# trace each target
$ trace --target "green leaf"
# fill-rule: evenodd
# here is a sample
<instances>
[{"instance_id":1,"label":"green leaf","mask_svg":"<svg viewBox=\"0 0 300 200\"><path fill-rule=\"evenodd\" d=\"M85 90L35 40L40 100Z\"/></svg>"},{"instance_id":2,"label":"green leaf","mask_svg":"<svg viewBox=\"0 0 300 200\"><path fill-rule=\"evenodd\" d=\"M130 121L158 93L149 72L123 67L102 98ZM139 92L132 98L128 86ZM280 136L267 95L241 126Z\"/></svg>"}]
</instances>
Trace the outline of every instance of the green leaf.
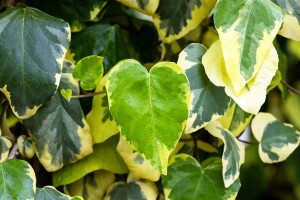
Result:
<instances>
[{"instance_id":1,"label":"green leaf","mask_svg":"<svg viewBox=\"0 0 300 200\"><path fill-rule=\"evenodd\" d=\"M4 137L1 137L0 135L0 163L4 162L8 157L9 153L9 149L10 149L12 145L11 141Z\"/></svg>"},{"instance_id":2,"label":"green leaf","mask_svg":"<svg viewBox=\"0 0 300 200\"><path fill-rule=\"evenodd\" d=\"M79 31L85 28L85 24L82 22L91 21L97 16L107 3L107 0L91 0L87 1L69 0L62 0L58 1L54 0L29 0L32 6L37 8L53 16L66 20L71 26L72 31Z\"/></svg>"},{"instance_id":3,"label":"green leaf","mask_svg":"<svg viewBox=\"0 0 300 200\"><path fill-rule=\"evenodd\" d=\"M33 169L26 161L13 159L11 160L7 160L0 164L0 175L1 173L0 180L0 199L7 200L5 199L22 200L33 200L35 195L36 187L36 179L35 174Z\"/></svg>"},{"instance_id":4,"label":"green leaf","mask_svg":"<svg viewBox=\"0 0 300 200\"><path fill-rule=\"evenodd\" d=\"M60 93L62 96L63 97L64 97L69 103L72 97L72 92L73 94L72 89L68 89L64 90L66 89L62 89L61 88Z\"/></svg>"},{"instance_id":5,"label":"green leaf","mask_svg":"<svg viewBox=\"0 0 300 200\"><path fill-rule=\"evenodd\" d=\"M231 80L233 89L235 94L239 94L249 81L251 81L262 67L263 63L265 60L272 45L273 40L278 32L283 20L284 16L283 12L279 7L269 0L238 0L234 1L226 0L219 0L215 9L214 22L220 38L222 51L223 52L226 70L231 76L227 77Z\"/></svg>"},{"instance_id":6,"label":"green leaf","mask_svg":"<svg viewBox=\"0 0 300 200\"><path fill-rule=\"evenodd\" d=\"M109 138L113 135L119 133L119 130L116 124L116 123L110 113L109 108L108 102L107 95L108 94L104 93L103 94L93 97L92 107L91 111L87 114L86 120L90 126L91 134L93 139L93 143L99 143L103 142ZM107 75L105 75L101 80L96 89L95 92L104 91L105 89L105 84L107 79Z\"/></svg>"},{"instance_id":7,"label":"green leaf","mask_svg":"<svg viewBox=\"0 0 300 200\"><path fill-rule=\"evenodd\" d=\"M80 86L85 90L92 90L96 88L100 81L103 75L104 69L102 63L104 58L99 56L89 56L84 58L77 62L76 66L73 72L73 76L75 79L80 81Z\"/></svg>"},{"instance_id":8,"label":"green leaf","mask_svg":"<svg viewBox=\"0 0 300 200\"><path fill-rule=\"evenodd\" d=\"M253 115L242 110L239 106L235 104L234 111L233 115L232 120L228 129L234 136L237 136L241 134L246 128L250 123L252 119Z\"/></svg>"},{"instance_id":9,"label":"green leaf","mask_svg":"<svg viewBox=\"0 0 300 200\"><path fill-rule=\"evenodd\" d=\"M115 173L120 174L128 173L128 169L126 165L118 153L116 149L119 140L119 136L117 135L110 138L102 143L96 144L93 146L94 152L90 155L80 160L75 163L68 165L53 174L53 184L55 187L63 185L69 184L83 177L87 174L94 171L102 169Z\"/></svg>"},{"instance_id":10,"label":"green leaf","mask_svg":"<svg viewBox=\"0 0 300 200\"><path fill-rule=\"evenodd\" d=\"M115 182L115 176L113 173L103 170L98 170L86 175L81 179L77 180L79 181L74 182L67 186L67 191L68 191L70 195L76 196L81 196L86 200L96 200L103 199L107 189L111 185Z\"/></svg>"},{"instance_id":11,"label":"green leaf","mask_svg":"<svg viewBox=\"0 0 300 200\"><path fill-rule=\"evenodd\" d=\"M32 142L33 141L29 138L28 138L24 135L20 135L17 140L18 150L21 155L29 159L31 159L35 154L34 148Z\"/></svg>"},{"instance_id":12,"label":"green leaf","mask_svg":"<svg viewBox=\"0 0 300 200\"><path fill-rule=\"evenodd\" d=\"M168 158L171 152L175 147L182 133L188 114L188 107L190 94L188 81L183 71L179 66L171 62L162 62L158 63L152 67L149 73L141 64L134 60L124 60L116 65L110 72L106 84L107 91L110 109L112 115L116 121L121 133L135 150L147 160L148 160L153 167L165 175L166 173Z\"/></svg>"},{"instance_id":13,"label":"green leaf","mask_svg":"<svg viewBox=\"0 0 300 200\"><path fill-rule=\"evenodd\" d=\"M232 71L227 71L225 63L221 49L221 44L219 40L213 44L203 56L202 61L207 75L211 82L217 86L221 86L225 87L225 91L227 95L231 97L243 110L249 113L256 114L258 113L266 98L267 88L275 74L278 67L278 56L276 50L273 45L268 52L268 54L263 63L261 68L258 72L242 89L239 93L236 93L233 84L232 80L229 78L233 76Z\"/></svg>"},{"instance_id":14,"label":"green leaf","mask_svg":"<svg viewBox=\"0 0 300 200\"><path fill-rule=\"evenodd\" d=\"M223 128L223 127L218 121L214 121L204 128L209 132L209 133L216 137L220 139L224 142L224 148L222 158L222 164L223 168L222 171L224 183L226 188L227 188L233 184L239 178L240 172L240 166L244 163L245 157L245 151L244 147L233 135L229 130Z\"/></svg>"},{"instance_id":15,"label":"green leaf","mask_svg":"<svg viewBox=\"0 0 300 200\"><path fill-rule=\"evenodd\" d=\"M298 95L291 94L289 93L285 101L284 102L283 106L283 111L285 115L285 116L288 120L290 122L299 130L300 130L300 123L299 119L300 107L300 96ZM298 82L294 87L299 90L300 88L300 83Z\"/></svg>"},{"instance_id":16,"label":"green leaf","mask_svg":"<svg viewBox=\"0 0 300 200\"><path fill-rule=\"evenodd\" d=\"M52 97L56 91L60 81L63 62L68 46L70 38L70 31L67 23L59 19L50 16L40 11L33 8L17 8L6 11L0 15L0 44L1 48L0 55L0 89L5 95L9 101L12 109L15 115L22 119L28 118L34 115L39 107Z\"/></svg>"},{"instance_id":17,"label":"green leaf","mask_svg":"<svg viewBox=\"0 0 300 200\"><path fill-rule=\"evenodd\" d=\"M295 129L292 125L283 123L277 120L272 114L268 113L260 113L253 118L251 126L253 134L259 143L259 154L262 161L266 163L274 163L283 161L299 146L300 138L300 132Z\"/></svg>"},{"instance_id":18,"label":"green leaf","mask_svg":"<svg viewBox=\"0 0 300 200\"><path fill-rule=\"evenodd\" d=\"M235 199L240 187L240 181L238 180L233 183L229 188L225 188L223 183L222 176L222 170L221 159L217 158L214 158L204 161L201 166L194 158L188 155L184 154L179 154L171 158L171 160L168 168L168 172L167 176L162 176L162 182L165 194L167 199L174 200L188 200L192 199L211 200L218 200Z\"/></svg>"},{"instance_id":19,"label":"green leaf","mask_svg":"<svg viewBox=\"0 0 300 200\"><path fill-rule=\"evenodd\" d=\"M54 97L40 108L36 115L24 121L24 124L31 136L36 153L42 165L49 171L55 171L61 168L65 165L76 161L84 157L92 152L92 141L88 124L84 118L84 115L81 109L78 99L72 99L69 103L58 91ZM60 84L59 90L63 89L72 88L74 94L78 94L78 83L73 79L71 74L63 74Z\"/></svg>"},{"instance_id":20,"label":"green leaf","mask_svg":"<svg viewBox=\"0 0 300 200\"><path fill-rule=\"evenodd\" d=\"M164 42L169 43L182 37L192 30L196 28L209 14L215 5L216 0L204 0L200 1L196 0L177 0L175 4L173 0L164 0L159 2L158 8L153 16L153 21L158 31L160 37Z\"/></svg>"},{"instance_id":21,"label":"green leaf","mask_svg":"<svg viewBox=\"0 0 300 200\"><path fill-rule=\"evenodd\" d=\"M215 86L213 83L211 83L206 74L204 68L202 64L202 55L206 52L206 48L202 45L195 43L188 45L179 55L179 58L177 63L185 72L190 84L191 97L190 102L190 110L189 117L186 124L185 131L187 133L191 133L196 131L200 129L209 123L221 117L228 110L230 102L230 98L225 94L224 88Z\"/></svg>"},{"instance_id":22,"label":"green leaf","mask_svg":"<svg viewBox=\"0 0 300 200\"><path fill-rule=\"evenodd\" d=\"M36 195L35 200L83 200L83 198L81 197L71 197L56 190L54 187L50 186L47 186L41 189L39 188L38 187Z\"/></svg>"},{"instance_id":23,"label":"green leaf","mask_svg":"<svg viewBox=\"0 0 300 200\"><path fill-rule=\"evenodd\" d=\"M83 58L92 55L96 55L104 57L103 64L104 64L105 72L108 72L111 67L121 60L129 57L128 51L122 36L118 27L107 24L95 24L78 33L74 33L72 36L72 42L70 46L71 54L74 54L74 60L78 61Z\"/></svg>"},{"instance_id":24,"label":"green leaf","mask_svg":"<svg viewBox=\"0 0 300 200\"><path fill-rule=\"evenodd\" d=\"M123 4L137 10L141 12L149 15L153 15L158 7L159 3L159 0L116 0Z\"/></svg>"}]
</instances>

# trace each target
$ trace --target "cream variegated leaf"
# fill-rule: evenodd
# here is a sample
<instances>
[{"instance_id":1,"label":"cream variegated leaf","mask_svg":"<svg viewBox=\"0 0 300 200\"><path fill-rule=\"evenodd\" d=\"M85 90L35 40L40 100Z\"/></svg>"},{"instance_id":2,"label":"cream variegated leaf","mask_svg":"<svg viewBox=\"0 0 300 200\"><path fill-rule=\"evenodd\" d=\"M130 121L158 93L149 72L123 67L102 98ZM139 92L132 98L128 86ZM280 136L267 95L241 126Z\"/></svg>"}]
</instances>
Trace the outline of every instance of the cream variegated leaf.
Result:
<instances>
[{"instance_id":1,"label":"cream variegated leaf","mask_svg":"<svg viewBox=\"0 0 300 200\"><path fill-rule=\"evenodd\" d=\"M153 15L158 7L160 1L158 0L116 0L123 4L130 7L131 8L135 9L141 12L149 15Z\"/></svg>"},{"instance_id":2,"label":"cream variegated leaf","mask_svg":"<svg viewBox=\"0 0 300 200\"><path fill-rule=\"evenodd\" d=\"M4 137L1 137L0 135L0 163L4 162L8 157L10 148L11 148L12 144L10 140Z\"/></svg>"}]
</instances>

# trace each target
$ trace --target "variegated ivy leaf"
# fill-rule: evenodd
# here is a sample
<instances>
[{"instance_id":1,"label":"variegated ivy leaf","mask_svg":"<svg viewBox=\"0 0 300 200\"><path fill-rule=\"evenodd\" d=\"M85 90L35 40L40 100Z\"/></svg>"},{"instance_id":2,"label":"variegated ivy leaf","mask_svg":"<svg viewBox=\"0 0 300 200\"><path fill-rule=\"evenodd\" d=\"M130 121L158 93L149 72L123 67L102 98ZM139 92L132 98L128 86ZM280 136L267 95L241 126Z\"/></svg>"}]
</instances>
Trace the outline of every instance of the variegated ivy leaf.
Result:
<instances>
[{"instance_id":1,"label":"variegated ivy leaf","mask_svg":"<svg viewBox=\"0 0 300 200\"><path fill-rule=\"evenodd\" d=\"M54 0L29 0L32 6L37 8L53 16L66 20L71 26L72 32L76 32L81 30L85 28L84 22L93 20L97 16L107 3L107 0L90 0L86 1L68 0L62 0L58 1Z\"/></svg>"},{"instance_id":2,"label":"variegated ivy leaf","mask_svg":"<svg viewBox=\"0 0 300 200\"><path fill-rule=\"evenodd\" d=\"M116 0L123 4L137 10L141 12L149 15L153 15L158 7L160 1L158 0Z\"/></svg>"},{"instance_id":3,"label":"variegated ivy leaf","mask_svg":"<svg viewBox=\"0 0 300 200\"><path fill-rule=\"evenodd\" d=\"M28 118L34 115L39 107L51 98L56 91L60 81L63 62L64 57L68 48L68 44L70 39L70 30L68 24L61 20L46 14L34 8L14 8L0 14L0 44L1 48L0 55L0 89L5 95L9 101L13 112L18 117L23 119Z\"/></svg>"},{"instance_id":4,"label":"variegated ivy leaf","mask_svg":"<svg viewBox=\"0 0 300 200\"><path fill-rule=\"evenodd\" d=\"M239 95L248 82L252 80L260 70L265 60L272 45L273 40L278 32L284 17L282 10L270 0L219 0L215 9L214 22L220 38L222 51L224 56L224 61L227 73L231 75L227 78L230 78L234 95Z\"/></svg>"},{"instance_id":5,"label":"variegated ivy leaf","mask_svg":"<svg viewBox=\"0 0 300 200\"><path fill-rule=\"evenodd\" d=\"M300 11L299 13L300 7L300 2L297 0L271 0L285 10L285 14L284 21L283 20L283 25L280 30L279 33L281 35L288 38L298 41L300 41Z\"/></svg>"},{"instance_id":6,"label":"variegated ivy leaf","mask_svg":"<svg viewBox=\"0 0 300 200\"><path fill-rule=\"evenodd\" d=\"M12 145L11 141L4 137L1 137L0 135L0 163L1 163L7 159L9 154L9 151Z\"/></svg>"},{"instance_id":7,"label":"variegated ivy leaf","mask_svg":"<svg viewBox=\"0 0 300 200\"><path fill-rule=\"evenodd\" d=\"M197 43L193 43L188 46L179 54L179 58L177 63L185 72L190 84L190 89L191 93L189 117L187 121L185 129L185 133L191 133L196 131L203 127L209 123L221 117L226 111L229 107L230 102L230 98L225 94L224 88L215 86L208 78L205 72L204 68L202 64L202 56L206 51L205 47Z\"/></svg>"},{"instance_id":8,"label":"variegated ivy leaf","mask_svg":"<svg viewBox=\"0 0 300 200\"><path fill-rule=\"evenodd\" d=\"M202 59L203 64L207 75L211 82L218 86L224 86L226 94L232 98L243 110L249 113L257 114L260 109L266 98L267 87L271 82L278 68L278 56L275 48L273 45L269 50L267 56L262 64L261 68L258 72L241 90L237 95L233 86L232 80L229 78L232 77L232 71L228 72L224 61L223 54L221 48L221 44L219 40L212 45L204 55Z\"/></svg>"},{"instance_id":9,"label":"variegated ivy leaf","mask_svg":"<svg viewBox=\"0 0 300 200\"><path fill-rule=\"evenodd\" d=\"M80 86L85 90L92 90L96 88L100 81L103 75L104 71L104 69L102 63L104 58L99 56L96 56L92 55L84 58L77 62L75 69L73 71L73 76L75 79L80 81Z\"/></svg>"},{"instance_id":10,"label":"variegated ivy leaf","mask_svg":"<svg viewBox=\"0 0 300 200\"><path fill-rule=\"evenodd\" d=\"M194 158L188 155L184 154L178 154L171 159L168 169L168 173L166 176L162 176L162 182L165 194L167 199L174 200L188 200L192 199L211 200L224 200L235 199L241 185L239 180L235 181L229 188L225 188L223 183L222 176L222 168L221 159L217 158L212 158L204 161L201 166Z\"/></svg>"},{"instance_id":11,"label":"variegated ivy leaf","mask_svg":"<svg viewBox=\"0 0 300 200\"><path fill-rule=\"evenodd\" d=\"M117 126L115 121L111 115L109 109L108 101L106 92L102 94L94 97L93 98L92 107L91 111L87 114L86 120L90 126L91 134L93 139L93 143L99 143L103 142L113 135L114 135L120 132ZM95 92L105 91L105 84L107 79L107 75L105 75L101 80L96 89Z\"/></svg>"},{"instance_id":12,"label":"variegated ivy leaf","mask_svg":"<svg viewBox=\"0 0 300 200\"><path fill-rule=\"evenodd\" d=\"M53 185L56 187L62 185L66 185L74 182L85 176L85 175L94 171L102 169L110 171L117 174L124 174L129 172L129 171L126 165L119 154L116 149L119 140L119 136L117 135L110 138L103 143L95 144L93 147L95 151L91 154L80 160L75 163L66 166L53 174Z\"/></svg>"},{"instance_id":13,"label":"variegated ivy leaf","mask_svg":"<svg viewBox=\"0 0 300 200\"><path fill-rule=\"evenodd\" d=\"M109 103L110 111L116 121L121 133L135 150L148 161L156 169L161 173L166 174L168 159L171 152L175 147L182 133L188 114L188 108L190 96L189 88L189 84L183 70L177 65L171 62L162 62L158 63L151 68L149 72L139 63L134 60L125 60L118 63L110 72L105 86L106 86Z\"/></svg>"},{"instance_id":14,"label":"variegated ivy leaf","mask_svg":"<svg viewBox=\"0 0 300 200\"><path fill-rule=\"evenodd\" d=\"M21 155L29 159L31 159L35 154L34 148L32 142L33 141L29 138L28 138L24 135L20 135L17 140L18 150Z\"/></svg>"},{"instance_id":15,"label":"variegated ivy leaf","mask_svg":"<svg viewBox=\"0 0 300 200\"><path fill-rule=\"evenodd\" d=\"M115 176L113 173L103 170L98 170L86 175L81 179L77 180L79 181L74 182L67 186L67 191L68 191L70 195L77 196L81 196L86 200L96 200L103 199L107 189L111 185L115 182Z\"/></svg>"},{"instance_id":16,"label":"variegated ivy leaf","mask_svg":"<svg viewBox=\"0 0 300 200\"><path fill-rule=\"evenodd\" d=\"M245 157L245 151L244 147L233 135L229 130L223 128L223 126L218 121L214 121L205 127L206 130L211 134L216 137L220 139L224 142L224 148L222 158L222 167L223 165L222 171L224 183L226 188L227 188L233 184L239 177L240 171L240 166L244 163Z\"/></svg>"},{"instance_id":17,"label":"variegated ivy leaf","mask_svg":"<svg viewBox=\"0 0 300 200\"><path fill-rule=\"evenodd\" d=\"M0 164L0 175L1 173L0 180L0 199L7 200L7 199L20 200L33 200L35 195L36 189L36 179L34 171L30 164L23 160L11 159L4 162Z\"/></svg>"},{"instance_id":18,"label":"variegated ivy leaf","mask_svg":"<svg viewBox=\"0 0 300 200\"><path fill-rule=\"evenodd\" d=\"M209 14L215 5L216 1L217 0L177 0L175 4L173 0L161 0L155 14L153 16L153 20L156 27L158 31L159 35L163 42L169 43L182 37L189 32L197 27Z\"/></svg>"},{"instance_id":19,"label":"variegated ivy leaf","mask_svg":"<svg viewBox=\"0 0 300 200\"><path fill-rule=\"evenodd\" d=\"M54 96L54 97L40 108L36 115L24 121L24 124L31 136L36 153L42 165L49 171L56 171L66 165L76 161L84 157L92 152L92 140L89 127L85 119L79 103L78 99L72 99L69 103L58 91ZM59 90L63 89L72 88L74 94L78 94L78 82L72 78L72 74L64 73L60 83Z\"/></svg>"},{"instance_id":20,"label":"variegated ivy leaf","mask_svg":"<svg viewBox=\"0 0 300 200\"><path fill-rule=\"evenodd\" d=\"M160 177L160 173L155 169L139 154L131 147L123 136L121 136L117 148L118 153L119 153L128 167L130 171L132 176L136 179L146 179L152 181L158 181Z\"/></svg>"},{"instance_id":21,"label":"variegated ivy leaf","mask_svg":"<svg viewBox=\"0 0 300 200\"><path fill-rule=\"evenodd\" d=\"M252 122L251 126L253 134L259 143L259 154L262 161L266 163L274 163L283 161L299 146L300 138L300 132L295 129L292 125L283 123L277 120L272 114L268 113L260 113L255 116Z\"/></svg>"},{"instance_id":22,"label":"variegated ivy leaf","mask_svg":"<svg viewBox=\"0 0 300 200\"><path fill-rule=\"evenodd\" d=\"M83 200L83 198L81 197L71 197L56 190L54 187L50 186L46 186L46 187L40 189L39 187L37 190L35 200Z\"/></svg>"}]
</instances>

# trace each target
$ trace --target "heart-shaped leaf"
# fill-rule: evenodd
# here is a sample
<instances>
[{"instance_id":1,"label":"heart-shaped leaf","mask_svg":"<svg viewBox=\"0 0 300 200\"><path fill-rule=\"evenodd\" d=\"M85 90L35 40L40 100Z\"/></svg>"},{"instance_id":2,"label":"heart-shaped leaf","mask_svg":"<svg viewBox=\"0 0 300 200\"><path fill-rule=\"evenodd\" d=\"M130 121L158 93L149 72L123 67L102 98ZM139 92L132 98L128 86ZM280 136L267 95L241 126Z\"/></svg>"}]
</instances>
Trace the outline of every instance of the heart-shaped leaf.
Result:
<instances>
[{"instance_id":1,"label":"heart-shaped leaf","mask_svg":"<svg viewBox=\"0 0 300 200\"><path fill-rule=\"evenodd\" d=\"M175 147L180 137L188 115L188 108L190 96L188 81L182 69L174 63L170 62L161 62L153 66L148 73L146 69L141 64L134 60L125 60L118 63L110 72L106 82L106 86L111 114L116 121L121 133L135 150L151 163L151 165L162 173L166 174L169 154Z\"/></svg>"},{"instance_id":2,"label":"heart-shaped leaf","mask_svg":"<svg viewBox=\"0 0 300 200\"><path fill-rule=\"evenodd\" d=\"M48 186L45 187L40 189L39 187L37 190L35 200L83 200L83 198L81 197L71 197L58 191L54 188L54 187Z\"/></svg>"},{"instance_id":3,"label":"heart-shaped leaf","mask_svg":"<svg viewBox=\"0 0 300 200\"><path fill-rule=\"evenodd\" d=\"M61 89L60 92L63 97L64 97L69 103L72 97L72 92L73 94L72 89L68 89L70 88L66 89Z\"/></svg>"},{"instance_id":4,"label":"heart-shaped leaf","mask_svg":"<svg viewBox=\"0 0 300 200\"><path fill-rule=\"evenodd\" d=\"M0 44L1 48L0 55L0 89L9 100L12 110L18 117L23 119L28 118L35 114L38 108L53 96L60 82L63 60L67 51L70 38L70 30L68 24L61 20L48 15L34 8L16 8L6 11L0 15Z\"/></svg>"}]
</instances>

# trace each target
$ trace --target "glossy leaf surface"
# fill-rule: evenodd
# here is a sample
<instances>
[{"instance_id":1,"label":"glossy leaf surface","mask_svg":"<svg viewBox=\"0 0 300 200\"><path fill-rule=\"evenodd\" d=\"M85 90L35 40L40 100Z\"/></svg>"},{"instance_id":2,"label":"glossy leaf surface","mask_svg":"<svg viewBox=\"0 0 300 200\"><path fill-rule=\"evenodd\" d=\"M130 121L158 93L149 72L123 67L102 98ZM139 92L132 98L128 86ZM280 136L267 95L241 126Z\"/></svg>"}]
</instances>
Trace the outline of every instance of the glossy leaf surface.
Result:
<instances>
[{"instance_id":1,"label":"glossy leaf surface","mask_svg":"<svg viewBox=\"0 0 300 200\"><path fill-rule=\"evenodd\" d=\"M49 186L47 186L45 187L40 189L39 187L37 190L35 200L83 200L83 198L79 197L71 197L62 193L58 191L53 187Z\"/></svg>"}]
</instances>

